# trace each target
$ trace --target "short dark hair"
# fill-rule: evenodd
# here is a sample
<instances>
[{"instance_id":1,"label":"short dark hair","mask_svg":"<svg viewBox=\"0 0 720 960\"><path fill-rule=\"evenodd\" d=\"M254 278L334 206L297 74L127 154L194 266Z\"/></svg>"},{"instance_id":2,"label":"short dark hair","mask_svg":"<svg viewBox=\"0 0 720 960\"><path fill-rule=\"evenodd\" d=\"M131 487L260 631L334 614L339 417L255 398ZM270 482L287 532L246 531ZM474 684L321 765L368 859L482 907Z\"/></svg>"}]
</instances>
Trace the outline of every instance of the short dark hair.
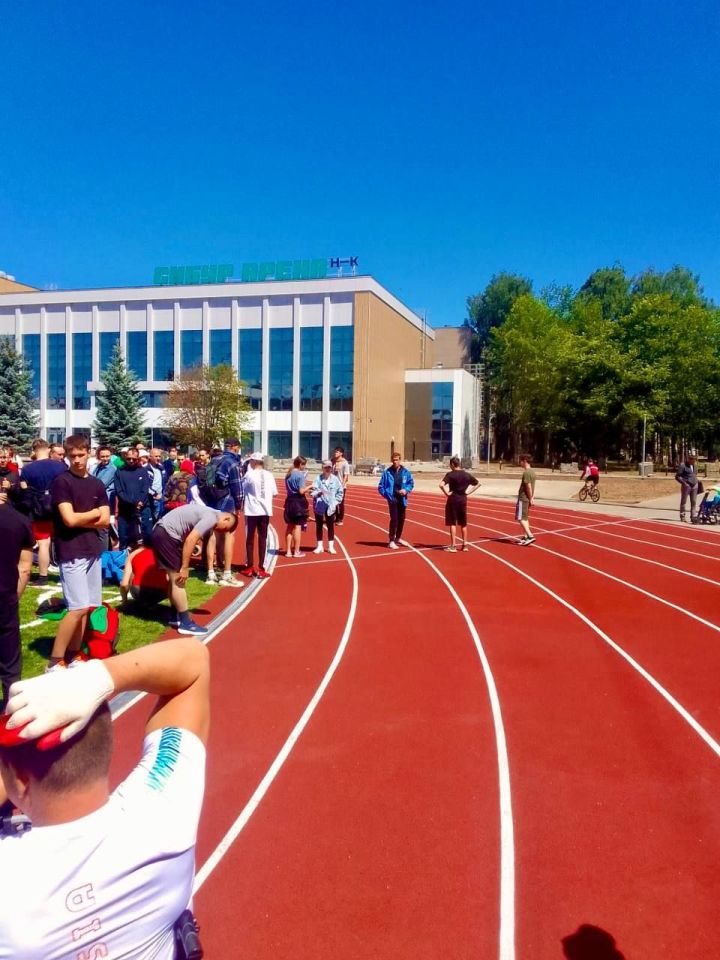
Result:
<instances>
[{"instance_id":1,"label":"short dark hair","mask_svg":"<svg viewBox=\"0 0 720 960\"><path fill-rule=\"evenodd\" d=\"M522 453L519 457L519 460L525 460L532 463L532 459L530 455L526 453Z\"/></svg>"},{"instance_id":2,"label":"short dark hair","mask_svg":"<svg viewBox=\"0 0 720 960\"><path fill-rule=\"evenodd\" d=\"M72 449L80 449L89 451L89 442L86 436L79 434L75 434L65 438L64 445L58 444L53 444L53 446L64 446L65 453L69 453Z\"/></svg>"},{"instance_id":3,"label":"short dark hair","mask_svg":"<svg viewBox=\"0 0 720 960\"><path fill-rule=\"evenodd\" d=\"M97 447L96 453L100 453L102 451L106 450L110 453L112 454L112 449L109 445L102 444Z\"/></svg>"},{"instance_id":4,"label":"short dark hair","mask_svg":"<svg viewBox=\"0 0 720 960\"><path fill-rule=\"evenodd\" d=\"M452 456L450 459L449 463L451 467L459 467L461 463L460 458L456 456Z\"/></svg>"},{"instance_id":5,"label":"short dark hair","mask_svg":"<svg viewBox=\"0 0 720 960\"><path fill-rule=\"evenodd\" d=\"M239 438L230 438L225 441L225 447L237 446L241 446L241 442Z\"/></svg>"},{"instance_id":6,"label":"short dark hair","mask_svg":"<svg viewBox=\"0 0 720 960\"><path fill-rule=\"evenodd\" d=\"M84 729L64 743L48 750L39 750L33 740L16 747L0 747L0 759L18 774L23 775L40 784L45 791L60 794L106 777L109 770L112 752L112 722L109 706L102 704Z\"/></svg>"},{"instance_id":7,"label":"short dark hair","mask_svg":"<svg viewBox=\"0 0 720 960\"><path fill-rule=\"evenodd\" d=\"M234 532L238 525L238 518L237 514L233 514L228 511L224 511L224 513L231 515L233 521L230 527L226 529L225 533L226 532L230 533Z\"/></svg>"},{"instance_id":8,"label":"short dark hair","mask_svg":"<svg viewBox=\"0 0 720 960\"><path fill-rule=\"evenodd\" d=\"M42 438L36 438L32 443L31 449L33 453L40 449L49 449L50 445L46 439Z\"/></svg>"},{"instance_id":9,"label":"short dark hair","mask_svg":"<svg viewBox=\"0 0 720 960\"><path fill-rule=\"evenodd\" d=\"M334 448L335 452L340 452L344 457L345 452L344 448L341 446L337 446Z\"/></svg>"}]
</instances>

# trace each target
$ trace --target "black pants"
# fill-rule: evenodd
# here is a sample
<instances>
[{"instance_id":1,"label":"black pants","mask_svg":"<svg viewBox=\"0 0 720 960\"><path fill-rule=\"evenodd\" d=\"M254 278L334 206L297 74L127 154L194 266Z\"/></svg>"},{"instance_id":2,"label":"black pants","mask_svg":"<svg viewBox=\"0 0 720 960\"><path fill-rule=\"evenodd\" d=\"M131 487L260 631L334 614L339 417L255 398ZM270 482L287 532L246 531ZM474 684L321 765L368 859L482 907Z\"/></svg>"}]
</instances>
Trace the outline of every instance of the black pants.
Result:
<instances>
[{"instance_id":1,"label":"black pants","mask_svg":"<svg viewBox=\"0 0 720 960\"><path fill-rule=\"evenodd\" d=\"M246 562L249 567L253 566L254 538L257 530L258 546L258 567L263 568L266 552L267 541L269 522L269 516L245 516L246 534Z\"/></svg>"},{"instance_id":2,"label":"black pants","mask_svg":"<svg viewBox=\"0 0 720 960\"><path fill-rule=\"evenodd\" d=\"M18 596L14 593L0 593L0 682L2 690L0 698L3 708L8 696L8 690L11 684L20 679L22 662L20 642Z\"/></svg>"},{"instance_id":3,"label":"black pants","mask_svg":"<svg viewBox=\"0 0 720 960\"><path fill-rule=\"evenodd\" d=\"M328 534L328 541L330 542L334 541L334 528L337 517L337 511L332 515L316 515L315 517L317 542L321 542L323 537L323 523L326 523Z\"/></svg>"},{"instance_id":4,"label":"black pants","mask_svg":"<svg viewBox=\"0 0 720 960\"><path fill-rule=\"evenodd\" d=\"M333 517L333 520L338 523L342 523L344 519L345 508L347 492L347 488L345 488L343 495L343 499L337 504L335 513Z\"/></svg>"},{"instance_id":5,"label":"black pants","mask_svg":"<svg viewBox=\"0 0 720 960\"><path fill-rule=\"evenodd\" d=\"M402 534L406 515L407 503L405 498L395 498L388 502L390 518L389 529L389 541L400 541Z\"/></svg>"}]
</instances>

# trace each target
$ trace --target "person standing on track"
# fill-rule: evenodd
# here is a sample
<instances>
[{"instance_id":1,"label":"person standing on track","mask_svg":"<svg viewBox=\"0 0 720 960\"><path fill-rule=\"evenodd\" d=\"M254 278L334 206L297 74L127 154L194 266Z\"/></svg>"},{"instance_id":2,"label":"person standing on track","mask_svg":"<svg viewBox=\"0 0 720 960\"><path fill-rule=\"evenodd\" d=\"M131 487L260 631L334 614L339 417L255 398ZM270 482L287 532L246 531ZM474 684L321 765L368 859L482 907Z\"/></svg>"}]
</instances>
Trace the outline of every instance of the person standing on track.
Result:
<instances>
[{"instance_id":1,"label":"person standing on track","mask_svg":"<svg viewBox=\"0 0 720 960\"><path fill-rule=\"evenodd\" d=\"M243 507L246 529L246 565L241 572L248 576L254 576L258 579L264 579L271 576L264 567L270 518L272 514L272 500L278 493L274 475L264 468L264 454L255 451L249 458L249 465L242 480L244 498ZM258 543L258 566L254 567L254 542L256 535Z\"/></svg>"},{"instance_id":2,"label":"person standing on track","mask_svg":"<svg viewBox=\"0 0 720 960\"><path fill-rule=\"evenodd\" d=\"M333 473L340 480L343 490L343 495L337 506L335 525L340 527L344 522L344 517L347 493L347 489L350 473L350 465L345 456L344 448L339 446L335 448L333 458Z\"/></svg>"},{"instance_id":3,"label":"person standing on track","mask_svg":"<svg viewBox=\"0 0 720 960\"><path fill-rule=\"evenodd\" d=\"M529 523L529 511L533 504L536 479L536 473L530 466L531 460L528 454L522 454L519 459L519 463L523 470L516 507L515 518L520 524L525 535L516 542L522 546L528 546L535 542L535 538L531 531Z\"/></svg>"},{"instance_id":4,"label":"person standing on track","mask_svg":"<svg viewBox=\"0 0 720 960\"><path fill-rule=\"evenodd\" d=\"M407 497L414 487L414 480L409 470L401 464L402 456L398 453L393 453L391 466L385 469L378 485L378 491L388 503L390 521L389 522L388 545L390 549L398 549L402 537L407 507Z\"/></svg>"},{"instance_id":5,"label":"person standing on track","mask_svg":"<svg viewBox=\"0 0 720 960\"><path fill-rule=\"evenodd\" d=\"M688 454L685 458L684 462L677 471L675 477L676 481L681 484L680 515L680 522L686 522L686 504L689 497L690 505L691 522L696 522L696 510L698 487L698 479L694 455Z\"/></svg>"},{"instance_id":6,"label":"person standing on track","mask_svg":"<svg viewBox=\"0 0 720 960\"><path fill-rule=\"evenodd\" d=\"M333 463L329 459L322 462L322 472L314 481L311 493L316 526L317 545L313 553L318 554L323 553L323 525L327 526L328 536L328 552L332 554L336 553L334 542L334 530L338 506L342 501L344 491L339 477L333 473Z\"/></svg>"},{"instance_id":7,"label":"person standing on track","mask_svg":"<svg viewBox=\"0 0 720 960\"><path fill-rule=\"evenodd\" d=\"M440 484L440 488L446 496L445 513L445 524L449 527L450 543L446 549L450 552L456 552L456 528L460 525L462 540L461 550L465 552L470 550L467 543L467 497L480 489L479 481L469 473L461 469L461 461L456 455L450 458L451 471L445 475Z\"/></svg>"},{"instance_id":8,"label":"person standing on track","mask_svg":"<svg viewBox=\"0 0 720 960\"><path fill-rule=\"evenodd\" d=\"M40 960L65 960L69 958L136 957L177 958L175 928L181 918L188 921L195 867L195 845L205 786L206 745L209 731L209 655L207 647L190 638L162 641L104 660L95 660L12 685L7 715L0 720L0 802L6 796L31 819L33 828L23 834L0 836L0 895L4 916L0 928L0 956ZM145 727L142 755L138 764L111 795L108 780L113 748L113 725L106 701L124 691L140 691L157 697ZM37 739L49 734L50 743L39 748Z\"/></svg>"},{"instance_id":9,"label":"person standing on track","mask_svg":"<svg viewBox=\"0 0 720 960\"><path fill-rule=\"evenodd\" d=\"M303 525L307 524L308 514L308 504L305 493L312 488L307 479L307 472L305 468L307 461L305 457L299 456L293 460L293 468L288 471L285 480L287 494L284 506L284 518L286 525L286 550L285 557L290 558L302 558L303 554L300 549Z\"/></svg>"}]
</instances>

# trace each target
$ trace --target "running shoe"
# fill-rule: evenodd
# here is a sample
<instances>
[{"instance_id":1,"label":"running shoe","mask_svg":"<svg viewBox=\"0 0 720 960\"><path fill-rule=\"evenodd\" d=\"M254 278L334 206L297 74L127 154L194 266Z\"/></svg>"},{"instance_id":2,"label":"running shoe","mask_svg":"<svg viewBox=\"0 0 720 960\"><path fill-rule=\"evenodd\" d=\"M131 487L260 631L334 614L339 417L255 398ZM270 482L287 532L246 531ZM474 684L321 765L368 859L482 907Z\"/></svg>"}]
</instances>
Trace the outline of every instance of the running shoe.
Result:
<instances>
[{"instance_id":1,"label":"running shoe","mask_svg":"<svg viewBox=\"0 0 720 960\"><path fill-rule=\"evenodd\" d=\"M286 551L285 556L287 558L291 558L293 557L293 553L290 551Z\"/></svg>"},{"instance_id":2,"label":"running shoe","mask_svg":"<svg viewBox=\"0 0 720 960\"><path fill-rule=\"evenodd\" d=\"M225 572L219 580L219 585L226 587L226 586L238 588L244 588L244 583L239 580L230 572Z\"/></svg>"},{"instance_id":3,"label":"running shoe","mask_svg":"<svg viewBox=\"0 0 720 960\"><path fill-rule=\"evenodd\" d=\"M218 578L215 570L208 570L205 582L207 584L218 584Z\"/></svg>"},{"instance_id":4,"label":"running shoe","mask_svg":"<svg viewBox=\"0 0 720 960\"><path fill-rule=\"evenodd\" d=\"M457 552L457 549L455 545L450 545L445 547L446 552Z\"/></svg>"},{"instance_id":5,"label":"running shoe","mask_svg":"<svg viewBox=\"0 0 720 960\"><path fill-rule=\"evenodd\" d=\"M251 578L255 575L255 571L254 567L245 565L239 569L241 575Z\"/></svg>"},{"instance_id":6,"label":"running shoe","mask_svg":"<svg viewBox=\"0 0 720 960\"><path fill-rule=\"evenodd\" d=\"M323 544L319 543L318 543L316 547L312 552L315 554L320 554L324 552Z\"/></svg>"},{"instance_id":7,"label":"running shoe","mask_svg":"<svg viewBox=\"0 0 720 960\"><path fill-rule=\"evenodd\" d=\"M337 527L343 526L344 521L339 521L334 525Z\"/></svg>"},{"instance_id":8,"label":"running shoe","mask_svg":"<svg viewBox=\"0 0 720 960\"><path fill-rule=\"evenodd\" d=\"M208 628L200 625L191 620L190 620L185 623L181 623L177 628L178 632L183 635L198 636L204 636L209 632Z\"/></svg>"},{"instance_id":9,"label":"running shoe","mask_svg":"<svg viewBox=\"0 0 720 960\"><path fill-rule=\"evenodd\" d=\"M30 583L29 586L40 588L47 587L48 583L48 577L46 576L37 575Z\"/></svg>"},{"instance_id":10,"label":"running shoe","mask_svg":"<svg viewBox=\"0 0 720 960\"><path fill-rule=\"evenodd\" d=\"M48 572L52 574L59 574L60 570L59 566L56 565L51 563L48 567Z\"/></svg>"},{"instance_id":11,"label":"running shoe","mask_svg":"<svg viewBox=\"0 0 720 960\"><path fill-rule=\"evenodd\" d=\"M297 551L291 555L294 558L303 558L304 554L300 551Z\"/></svg>"},{"instance_id":12,"label":"running shoe","mask_svg":"<svg viewBox=\"0 0 720 960\"><path fill-rule=\"evenodd\" d=\"M461 552L469 552L469 548L468 544L465 543L461 548Z\"/></svg>"},{"instance_id":13,"label":"running shoe","mask_svg":"<svg viewBox=\"0 0 720 960\"><path fill-rule=\"evenodd\" d=\"M529 537L525 537L518 543L522 546L527 546L533 544L536 538L533 536Z\"/></svg>"},{"instance_id":14,"label":"running shoe","mask_svg":"<svg viewBox=\"0 0 720 960\"><path fill-rule=\"evenodd\" d=\"M394 541L390 541L388 545L389 548L395 550L399 549L398 544Z\"/></svg>"},{"instance_id":15,"label":"running shoe","mask_svg":"<svg viewBox=\"0 0 720 960\"><path fill-rule=\"evenodd\" d=\"M269 572L261 568L255 572L255 578L261 580L268 579L271 575Z\"/></svg>"},{"instance_id":16,"label":"running shoe","mask_svg":"<svg viewBox=\"0 0 720 960\"><path fill-rule=\"evenodd\" d=\"M336 554L336 550L334 544L331 540L328 544L328 548L327 549L329 554Z\"/></svg>"},{"instance_id":17,"label":"running shoe","mask_svg":"<svg viewBox=\"0 0 720 960\"><path fill-rule=\"evenodd\" d=\"M55 671L67 669L68 665L64 659L60 659L53 663L48 662L45 668L45 673L57 672Z\"/></svg>"},{"instance_id":18,"label":"running shoe","mask_svg":"<svg viewBox=\"0 0 720 960\"><path fill-rule=\"evenodd\" d=\"M180 622L177 616L172 616L168 622L168 627L172 629L176 629L180 626Z\"/></svg>"}]
</instances>

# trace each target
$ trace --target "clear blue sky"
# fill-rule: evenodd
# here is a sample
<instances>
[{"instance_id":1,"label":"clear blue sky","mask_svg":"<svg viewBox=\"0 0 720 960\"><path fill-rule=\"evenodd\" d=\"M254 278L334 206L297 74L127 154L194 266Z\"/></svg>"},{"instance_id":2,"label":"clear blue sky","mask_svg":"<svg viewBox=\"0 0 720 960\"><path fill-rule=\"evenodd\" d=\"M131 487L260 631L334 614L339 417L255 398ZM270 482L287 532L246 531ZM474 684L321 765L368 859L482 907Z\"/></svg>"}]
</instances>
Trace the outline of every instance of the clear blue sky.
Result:
<instances>
[{"instance_id":1,"label":"clear blue sky","mask_svg":"<svg viewBox=\"0 0 720 960\"><path fill-rule=\"evenodd\" d=\"M720 302L720 72L720 5L714 0L680 4L666 0L544 0L495 0L423 5L397 1L328 4L185 2L104 4L85 0L0 3L3 120L0 124L0 268L38 286L80 287L148 284L154 266L357 254L362 273L370 273L435 326L463 321L466 296L483 289L492 274L505 269L529 275L537 289L552 281L579 286L593 269L619 261L631 272L681 263L700 274L707 293Z\"/></svg>"}]
</instances>

